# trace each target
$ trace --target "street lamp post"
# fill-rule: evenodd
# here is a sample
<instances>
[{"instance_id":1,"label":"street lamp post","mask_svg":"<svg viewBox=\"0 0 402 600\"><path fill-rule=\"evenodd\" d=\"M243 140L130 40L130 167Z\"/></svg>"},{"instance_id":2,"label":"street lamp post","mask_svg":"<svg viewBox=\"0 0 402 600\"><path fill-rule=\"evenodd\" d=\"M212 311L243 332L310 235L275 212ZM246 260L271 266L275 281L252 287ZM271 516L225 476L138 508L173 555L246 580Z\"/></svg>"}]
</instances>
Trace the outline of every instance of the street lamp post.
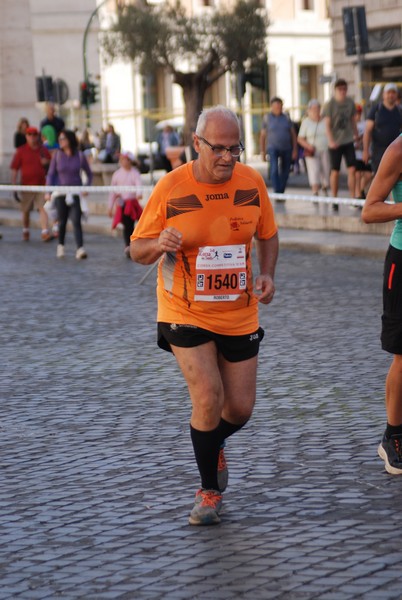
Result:
<instances>
[{"instance_id":1,"label":"street lamp post","mask_svg":"<svg viewBox=\"0 0 402 600\"><path fill-rule=\"evenodd\" d=\"M94 18L97 14L99 10L108 0L103 0L95 9L91 14L87 24L84 32L83 43L83 65L84 83L88 86L88 80L87 57L87 39L90 27L92 22ZM90 105L89 96L87 93L86 98L86 124L87 128L90 128Z\"/></svg>"}]
</instances>

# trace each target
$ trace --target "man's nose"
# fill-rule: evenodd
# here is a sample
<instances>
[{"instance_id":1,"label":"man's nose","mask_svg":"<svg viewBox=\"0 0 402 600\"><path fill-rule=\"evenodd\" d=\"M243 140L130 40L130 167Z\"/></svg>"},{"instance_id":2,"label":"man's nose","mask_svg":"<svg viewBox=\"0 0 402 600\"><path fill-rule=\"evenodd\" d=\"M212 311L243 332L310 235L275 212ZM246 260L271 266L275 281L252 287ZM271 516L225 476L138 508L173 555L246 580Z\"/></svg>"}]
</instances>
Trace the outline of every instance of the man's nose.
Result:
<instances>
[{"instance_id":1,"label":"man's nose","mask_svg":"<svg viewBox=\"0 0 402 600\"><path fill-rule=\"evenodd\" d=\"M223 157L226 161L231 162L233 157L232 157L231 153L227 148L223 156Z\"/></svg>"}]
</instances>

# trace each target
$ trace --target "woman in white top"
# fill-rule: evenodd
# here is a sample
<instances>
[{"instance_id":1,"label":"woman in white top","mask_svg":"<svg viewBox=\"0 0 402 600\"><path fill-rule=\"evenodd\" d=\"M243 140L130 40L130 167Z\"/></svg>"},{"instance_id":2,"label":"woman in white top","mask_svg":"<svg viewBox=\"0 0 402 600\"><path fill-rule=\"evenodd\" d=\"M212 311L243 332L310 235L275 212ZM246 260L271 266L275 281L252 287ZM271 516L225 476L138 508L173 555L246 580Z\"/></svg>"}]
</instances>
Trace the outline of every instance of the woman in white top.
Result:
<instances>
[{"instance_id":1,"label":"woman in white top","mask_svg":"<svg viewBox=\"0 0 402 600\"><path fill-rule=\"evenodd\" d=\"M319 101L315 99L311 99L308 104L307 109L307 115L303 120L300 127L298 138L298 142L304 149L308 178L311 187L314 195L319 195L320 186L326 196L329 185L330 166L328 148L328 140L326 132L325 123L320 114L321 107Z\"/></svg>"}]
</instances>

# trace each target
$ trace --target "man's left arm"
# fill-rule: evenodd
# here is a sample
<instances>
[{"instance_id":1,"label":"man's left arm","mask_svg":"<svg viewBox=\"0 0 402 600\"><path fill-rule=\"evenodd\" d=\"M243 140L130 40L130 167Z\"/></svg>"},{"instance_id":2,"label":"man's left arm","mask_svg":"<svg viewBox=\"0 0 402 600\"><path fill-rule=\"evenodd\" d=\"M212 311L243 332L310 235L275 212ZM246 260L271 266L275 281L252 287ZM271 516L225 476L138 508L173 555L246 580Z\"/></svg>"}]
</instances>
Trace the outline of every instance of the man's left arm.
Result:
<instances>
[{"instance_id":1,"label":"man's left arm","mask_svg":"<svg viewBox=\"0 0 402 600\"><path fill-rule=\"evenodd\" d=\"M275 292L274 277L279 248L278 233L268 239L263 239L255 238L256 249L260 272L255 281L255 289L259 294L259 301L265 304L269 304L272 300Z\"/></svg>"}]
</instances>

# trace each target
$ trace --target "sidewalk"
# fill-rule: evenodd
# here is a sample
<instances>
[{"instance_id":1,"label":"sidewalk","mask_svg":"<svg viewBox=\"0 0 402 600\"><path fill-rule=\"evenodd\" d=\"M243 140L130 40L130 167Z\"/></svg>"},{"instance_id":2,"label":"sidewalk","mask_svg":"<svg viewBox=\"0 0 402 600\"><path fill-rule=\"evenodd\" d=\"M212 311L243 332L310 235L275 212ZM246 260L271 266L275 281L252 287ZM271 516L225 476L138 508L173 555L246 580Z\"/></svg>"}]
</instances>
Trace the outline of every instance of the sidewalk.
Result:
<instances>
[{"instance_id":1,"label":"sidewalk","mask_svg":"<svg viewBox=\"0 0 402 600\"><path fill-rule=\"evenodd\" d=\"M400 478L387 475L375 451L385 425L384 382L390 359L379 347L382 259L282 249L277 269L275 302L261 309L261 324L266 331L259 358L256 408L246 428L228 440L226 451L230 475L219 526L202 528L188 526L188 517L199 482L189 435L190 403L185 385L172 356L155 348L155 271L140 285L147 269L124 258L122 241L109 235L86 233L87 261L75 261L72 233L67 236L66 259L56 260L54 243L43 244L35 230L29 243L22 243L18 228L2 226L3 238L0 242L1 320L0 441L0 600L382 600L401 599Z\"/></svg>"}]
</instances>

